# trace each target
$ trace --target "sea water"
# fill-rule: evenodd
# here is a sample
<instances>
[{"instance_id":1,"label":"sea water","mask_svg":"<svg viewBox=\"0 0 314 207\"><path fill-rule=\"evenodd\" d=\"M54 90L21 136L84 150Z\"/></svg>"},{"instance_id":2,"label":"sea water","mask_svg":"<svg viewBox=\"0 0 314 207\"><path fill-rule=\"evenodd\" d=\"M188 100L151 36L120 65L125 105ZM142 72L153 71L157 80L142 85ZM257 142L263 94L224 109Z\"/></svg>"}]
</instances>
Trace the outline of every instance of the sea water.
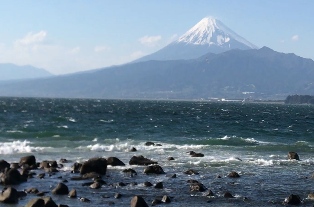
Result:
<instances>
[{"instance_id":1,"label":"sea water","mask_svg":"<svg viewBox=\"0 0 314 207\"><path fill-rule=\"evenodd\" d=\"M0 98L0 158L10 162L18 162L21 157L28 155L35 155L37 161L67 159L70 163L65 163L58 173L47 176L43 179L35 178L14 187L18 190L36 187L41 191L47 191L47 196L51 196L56 203L72 206L106 206L114 202L114 206L129 206L131 198L135 195L140 195L150 204L153 199L165 195L171 196L171 206L281 206L285 198L292 194L298 194L303 200L302 206L312 206L314 201L307 199L307 195L314 191L314 181L311 177L314 172L314 107L309 105L297 105L192 101L105 100L68 99L14 98ZM94 157L116 157L125 163L125 167L108 167L107 174L103 179L108 183L98 190L81 185L83 181L70 181L71 177L77 175L70 172L74 162L81 162ZM127 164L133 155L140 155L158 162L167 174L161 175L144 175L142 166L134 166ZM69 189L75 188L79 196L89 198L91 202L85 203L62 196L51 195L51 191L59 182L67 180ZM197 180L214 193L212 197L205 196L206 192L191 192L187 180ZM157 189L142 185L146 180L152 183L163 182L164 189ZM24 206L35 195L29 195L20 200L18 204L9 206ZM298 152L300 161L290 160L286 157L290 151ZM137 176L129 176L121 172L127 168L132 168L137 171ZM240 178L233 179L226 176L232 171L240 173ZM183 172L192 168L200 173L197 175L187 175ZM205 157L190 157L189 151L203 153ZM222 196L227 190L235 197L230 199ZM147 140L159 144L154 146L145 146ZM122 193L122 199L114 199L114 193ZM127 186L118 186L118 182L125 182ZM133 147L137 148L136 152L128 151ZM174 161L168 161L167 157L174 157ZM174 173L177 178L170 178Z\"/></svg>"}]
</instances>

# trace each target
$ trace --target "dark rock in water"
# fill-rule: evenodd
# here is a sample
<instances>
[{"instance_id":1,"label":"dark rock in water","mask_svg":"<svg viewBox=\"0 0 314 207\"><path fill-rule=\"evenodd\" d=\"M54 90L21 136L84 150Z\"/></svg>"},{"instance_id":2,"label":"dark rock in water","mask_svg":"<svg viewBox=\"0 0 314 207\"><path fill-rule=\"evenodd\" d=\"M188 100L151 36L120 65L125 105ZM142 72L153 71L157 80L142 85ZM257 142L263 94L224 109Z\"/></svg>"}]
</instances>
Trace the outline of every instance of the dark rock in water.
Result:
<instances>
[{"instance_id":1,"label":"dark rock in water","mask_svg":"<svg viewBox=\"0 0 314 207\"><path fill-rule=\"evenodd\" d=\"M78 162L74 163L73 168L73 173L79 173L82 166L82 164L80 163L76 163Z\"/></svg>"},{"instance_id":2,"label":"dark rock in water","mask_svg":"<svg viewBox=\"0 0 314 207\"><path fill-rule=\"evenodd\" d=\"M200 153L197 153L193 151L189 151L188 154L192 156L190 157L204 157L204 154Z\"/></svg>"},{"instance_id":3,"label":"dark rock in water","mask_svg":"<svg viewBox=\"0 0 314 207\"><path fill-rule=\"evenodd\" d=\"M90 188L94 189L98 189L101 188L102 184L99 182L95 182L91 184L90 187Z\"/></svg>"},{"instance_id":4,"label":"dark rock in water","mask_svg":"<svg viewBox=\"0 0 314 207\"><path fill-rule=\"evenodd\" d=\"M63 204L59 204L58 207L70 207L67 205Z\"/></svg>"},{"instance_id":5,"label":"dark rock in water","mask_svg":"<svg viewBox=\"0 0 314 207\"><path fill-rule=\"evenodd\" d=\"M97 179L101 178L101 175L99 173L93 172L89 172L91 173L87 173L82 176L84 180L85 179Z\"/></svg>"},{"instance_id":6,"label":"dark rock in water","mask_svg":"<svg viewBox=\"0 0 314 207\"><path fill-rule=\"evenodd\" d=\"M41 179L43 179L45 177L45 173L40 173L37 177Z\"/></svg>"},{"instance_id":7,"label":"dark rock in water","mask_svg":"<svg viewBox=\"0 0 314 207\"><path fill-rule=\"evenodd\" d=\"M107 166L107 160L103 158L92 158L82 164L82 166L80 170L80 174L85 174L90 172L94 172L98 173L102 175L104 175L106 174Z\"/></svg>"},{"instance_id":8,"label":"dark rock in water","mask_svg":"<svg viewBox=\"0 0 314 207\"><path fill-rule=\"evenodd\" d=\"M128 173L132 175L137 175L137 173L134 169L128 168L129 169L125 169L121 172L126 173Z\"/></svg>"},{"instance_id":9,"label":"dark rock in water","mask_svg":"<svg viewBox=\"0 0 314 207\"><path fill-rule=\"evenodd\" d=\"M162 203L163 202L159 199L155 198L152 202L152 206L154 206Z\"/></svg>"},{"instance_id":10,"label":"dark rock in water","mask_svg":"<svg viewBox=\"0 0 314 207\"><path fill-rule=\"evenodd\" d=\"M147 142L146 141L145 146L154 146L156 144L153 142Z\"/></svg>"},{"instance_id":11,"label":"dark rock in water","mask_svg":"<svg viewBox=\"0 0 314 207\"><path fill-rule=\"evenodd\" d=\"M26 193L36 194L40 191L36 188L30 188L26 190Z\"/></svg>"},{"instance_id":12,"label":"dark rock in water","mask_svg":"<svg viewBox=\"0 0 314 207\"><path fill-rule=\"evenodd\" d=\"M90 202L90 199L83 197L82 197L78 199L82 202Z\"/></svg>"},{"instance_id":13,"label":"dark rock in water","mask_svg":"<svg viewBox=\"0 0 314 207\"><path fill-rule=\"evenodd\" d=\"M187 183L192 183L190 184L196 183L200 183L196 180L191 179L193 180L188 180Z\"/></svg>"},{"instance_id":14,"label":"dark rock in water","mask_svg":"<svg viewBox=\"0 0 314 207\"><path fill-rule=\"evenodd\" d=\"M119 193L116 193L114 196L115 199L118 199L122 197L123 196Z\"/></svg>"},{"instance_id":15,"label":"dark rock in water","mask_svg":"<svg viewBox=\"0 0 314 207\"><path fill-rule=\"evenodd\" d=\"M133 146L130 150L130 152L136 152L138 150L134 147Z\"/></svg>"},{"instance_id":16,"label":"dark rock in water","mask_svg":"<svg viewBox=\"0 0 314 207\"><path fill-rule=\"evenodd\" d=\"M11 163L9 168L19 169L18 168L20 167L19 164L20 163ZM0 170L0 172L1 172L1 171ZM3 170L3 172L4 172L4 171Z\"/></svg>"},{"instance_id":17,"label":"dark rock in water","mask_svg":"<svg viewBox=\"0 0 314 207\"><path fill-rule=\"evenodd\" d=\"M39 168L41 168L41 169L53 167L56 168L58 167L58 165L56 161L50 161L44 160L46 161L43 161L40 163Z\"/></svg>"},{"instance_id":18,"label":"dark rock in water","mask_svg":"<svg viewBox=\"0 0 314 207\"><path fill-rule=\"evenodd\" d=\"M146 158L145 158L141 155L139 156L134 156L130 159L129 164L132 165L145 165L158 164L158 163Z\"/></svg>"},{"instance_id":19,"label":"dark rock in water","mask_svg":"<svg viewBox=\"0 0 314 207\"><path fill-rule=\"evenodd\" d=\"M228 177L233 178L239 178L240 176L237 172L233 171L229 173L228 176Z\"/></svg>"},{"instance_id":20,"label":"dark rock in water","mask_svg":"<svg viewBox=\"0 0 314 207\"><path fill-rule=\"evenodd\" d=\"M39 192L35 195L38 196L43 196L48 193L50 192Z\"/></svg>"},{"instance_id":21,"label":"dark rock in water","mask_svg":"<svg viewBox=\"0 0 314 207\"><path fill-rule=\"evenodd\" d=\"M43 206L48 207L58 207L56 203L53 201L51 197L44 197L42 198L44 201L45 205Z\"/></svg>"},{"instance_id":22,"label":"dark rock in water","mask_svg":"<svg viewBox=\"0 0 314 207\"><path fill-rule=\"evenodd\" d=\"M61 163L68 163L70 161L66 160L68 159L62 158L60 160Z\"/></svg>"},{"instance_id":23,"label":"dark rock in water","mask_svg":"<svg viewBox=\"0 0 314 207\"><path fill-rule=\"evenodd\" d=\"M4 160L0 160L0 172L5 172L6 168L9 169L10 168L10 164Z\"/></svg>"},{"instance_id":24,"label":"dark rock in water","mask_svg":"<svg viewBox=\"0 0 314 207\"><path fill-rule=\"evenodd\" d=\"M62 195L67 195L69 192L68 188L65 184L61 183L59 183L52 191L53 194Z\"/></svg>"},{"instance_id":25,"label":"dark rock in water","mask_svg":"<svg viewBox=\"0 0 314 207\"><path fill-rule=\"evenodd\" d=\"M131 201L130 207L149 207L145 200L140 196L134 196Z\"/></svg>"},{"instance_id":26,"label":"dark rock in water","mask_svg":"<svg viewBox=\"0 0 314 207\"><path fill-rule=\"evenodd\" d=\"M115 186L123 187L127 185L128 184L126 184L122 182L118 182L120 183L116 183Z\"/></svg>"},{"instance_id":27,"label":"dark rock in water","mask_svg":"<svg viewBox=\"0 0 314 207\"><path fill-rule=\"evenodd\" d=\"M8 188L4 190L4 191L0 193L0 202L5 203L17 203L19 198L19 197L18 193L16 189L11 187L8 187Z\"/></svg>"},{"instance_id":28,"label":"dark rock in water","mask_svg":"<svg viewBox=\"0 0 314 207\"><path fill-rule=\"evenodd\" d=\"M207 190L209 191L204 195L209 197L214 196L214 194L211 190Z\"/></svg>"},{"instance_id":29,"label":"dark rock in water","mask_svg":"<svg viewBox=\"0 0 314 207\"><path fill-rule=\"evenodd\" d=\"M166 195L164 195L162 199L162 202L166 203L170 203L171 201L170 197Z\"/></svg>"},{"instance_id":30,"label":"dark rock in water","mask_svg":"<svg viewBox=\"0 0 314 207\"><path fill-rule=\"evenodd\" d=\"M155 144L155 146L163 146L160 144Z\"/></svg>"},{"instance_id":31,"label":"dark rock in water","mask_svg":"<svg viewBox=\"0 0 314 207\"><path fill-rule=\"evenodd\" d=\"M145 187L150 187L154 185L151 183L151 182L145 181L144 184Z\"/></svg>"},{"instance_id":32,"label":"dark rock in water","mask_svg":"<svg viewBox=\"0 0 314 207\"><path fill-rule=\"evenodd\" d=\"M164 170L158 165L153 165L149 166L144 169L144 173L147 174L165 174Z\"/></svg>"},{"instance_id":33,"label":"dark rock in water","mask_svg":"<svg viewBox=\"0 0 314 207\"><path fill-rule=\"evenodd\" d=\"M192 169L190 169L188 170L183 173L190 175L196 175L200 174L196 171Z\"/></svg>"},{"instance_id":34,"label":"dark rock in water","mask_svg":"<svg viewBox=\"0 0 314 207\"><path fill-rule=\"evenodd\" d=\"M234 198L234 196L229 192L225 192L223 196L225 198Z\"/></svg>"},{"instance_id":35,"label":"dark rock in water","mask_svg":"<svg viewBox=\"0 0 314 207\"><path fill-rule=\"evenodd\" d=\"M155 188L158 189L163 189L163 182L159 182L155 184Z\"/></svg>"},{"instance_id":36,"label":"dark rock in water","mask_svg":"<svg viewBox=\"0 0 314 207\"><path fill-rule=\"evenodd\" d=\"M311 200L314 200L314 193L312 192L313 193L309 193L307 198Z\"/></svg>"},{"instance_id":37,"label":"dark rock in water","mask_svg":"<svg viewBox=\"0 0 314 207\"><path fill-rule=\"evenodd\" d=\"M116 166L125 166L125 164L119 159L115 157L108 157L107 160L107 165Z\"/></svg>"},{"instance_id":38,"label":"dark rock in water","mask_svg":"<svg viewBox=\"0 0 314 207\"><path fill-rule=\"evenodd\" d=\"M28 196L26 195L28 194L24 191L17 191L19 199L20 198Z\"/></svg>"},{"instance_id":39,"label":"dark rock in water","mask_svg":"<svg viewBox=\"0 0 314 207\"><path fill-rule=\"evenodd\" d=\"M28 202L25 206L26 207L45 207L45 201L41 198L34 198Z\"/></svg>"},{"instance_id":40,"label":"dark rock in water","mask_svg":"<svg viewBox=\"0 0 314 207\"><path fill-rule=\"evenodd\" d=\"M16 169L10 169L0 175L1 183L5 185L16 185L27 181L27 177L20 174L20 172Z\"/></svg>"},{"instance_id":41,"label":"dark rock in water","mask_svg":"<svg viewBox=\"0 0 314 207\"><path fill-rule=\"evenodd\" d=\"M76 189L72 189L68 194L68 197L71 198L77 198L77 193Z\"/></svg>"},{"instance_id":42,"label":"dark rock in water","mask_svg":"<svg viewBox=\"0 0 314 207\"><path fill-rule=\"evenodd\" d=\"M199 192L203 192L206 191L206 187L201 183L197 182L199 183L192 183L190 186L190 191L195 192L195 191Z\"/></svg>"},{"instance_id":43,"label":"dark rock in water","mask_svg":"<svg viewBox=\"0 0 314 207\"><path fill-rule=\"evenodd\" d=\"M167 160L170 161L175 160L173 157L168 157Z\"/></svg>"},{"instance_id":44,"label":"dark rock in water","mask_svg":"<svg viewBox=\"0 0 314 207\"><path fill-rule=\"evenodd\" d=\"M301 203L301 198L297 195L291 194L290 196L289 194L289 198L288 196L284 201L285 204L296 205L302 204Z\"/></svg>"},{"instance_id":45,"label":"dark rock in water","mask_svg":"<svg viewBox=\"0 0 314 207\"><path fill-rule=\"evenodd\" d=\"M20 158L19 166L20 164L20 166L24 165L28 165L31 169L35 169L37 168L36 159L34 155L29 155L31 156L27 156Z\"/></svg>"},{"instance_id":46,"label":"dark rock in water","mask_svg":"<svg viewBox=\"0 0 314 207\"><path fill-rule=\"evenodd\" d=\"M289 152L288 155L289 160L290 159L299 160L299 155L295 152Z\"/></svg>"},{"instance_id":47,"label":"dark rock in water","mask_svg":"<svg viewBox=\"0 0 314 207\"><path fill-rule=\"evenodd\" d=\"M166 177L172 178L176 178L178 176L175 174L167 174Z\"/></svg>"}]
</instances>

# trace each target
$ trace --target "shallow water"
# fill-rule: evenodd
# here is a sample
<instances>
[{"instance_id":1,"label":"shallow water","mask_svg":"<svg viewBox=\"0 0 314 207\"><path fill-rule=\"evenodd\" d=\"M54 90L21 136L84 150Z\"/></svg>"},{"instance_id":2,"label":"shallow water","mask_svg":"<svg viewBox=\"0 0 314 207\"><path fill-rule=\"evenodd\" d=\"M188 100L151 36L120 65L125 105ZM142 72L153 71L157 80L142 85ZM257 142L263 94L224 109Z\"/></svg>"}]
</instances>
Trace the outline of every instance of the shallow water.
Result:
<instances>
[{"instance_id":1,"label":"shallow water","mask_svg":"<svg viewBox=\"0 0 314 207\"><path fill-rule=\"evenodd\" d=\"M73 206L103 206L113 201L116 206L127 206L134 195L142 195L149 204L157 196L168 195L172 197L171 206L237 206L282 206L282 201L290 194L298 194L304 201L303 206L312 206L314 202L306 199L308 193L312 192L314 180L309 178L313 173L313 142L314 106L303 106L272 104L225 103L174 101L88 100L70 99L0 98L0 150L1 158L9 162L18 162L21 156L34 154L39 162L45 160L57 160L65 158L71 161L55 175L47 176L43 179L34 178L16 187L19 191L32 186L38 187L42 191L51 191L60 180L67 179L69 188L76 188L79 196L90 198L93 203L83 203L76 199L71 199L64 196L55 196L48 193L56 202ZM81 182L69 180L74 175L70 173L73 162L80 162L96 156L104 157L115 156L128 165L124 167L108 167L107 176L103 178L108 184L97 190L81 186ZM140 155L155 160L163 167L167 175L144 175L142 166L129 166L128 162L133 155ZM214 192L215 197L207 197L201 193L189 192L188 179L196 179ZM164 183L164 189L156 189L142 186L145 181ZM138 172L138 176L130 177L122 173L122 169L131 167ZM287 160L288 151L297 151L300 157L300 161ZM233 170L238 172L241 177L237 179L228 178L227 174ZM183 173L188 169L199 170L199 175L189 176ZM8 206L22 206L29 201L32 195L28 195L16 205ZM192 157L185 152L192 151L203 153L204 157ZM225 191L230 191L236 198L228 199L222 197ZM115 186L120 181L127 183L137 182L137 185ZM145 141L152 141L162 146L145 146ZM117 191L123 195L121 199L114 199L113 196ZM139 151L128 152L133 145ZM166 161L169 156L175 157L175 161ZM169 178L168 175L177 174L177 178Z\"/></svg>"}]
</instances>

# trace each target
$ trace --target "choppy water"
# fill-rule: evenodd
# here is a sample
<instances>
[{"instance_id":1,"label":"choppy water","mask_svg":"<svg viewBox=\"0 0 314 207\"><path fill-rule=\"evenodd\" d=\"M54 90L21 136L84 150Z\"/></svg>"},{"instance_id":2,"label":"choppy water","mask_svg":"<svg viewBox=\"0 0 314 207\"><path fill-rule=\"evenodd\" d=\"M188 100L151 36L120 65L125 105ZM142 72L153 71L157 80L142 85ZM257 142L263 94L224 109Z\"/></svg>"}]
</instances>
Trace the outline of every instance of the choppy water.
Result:
<instances>
[{"instance_id":1,"label":"choppy water","mask_svg":"<svg viewBox=\"0 0 314 207\"><path fill-rule=\"evenodd\" d=\"M65 197L51 195L56 202L73 206L105 206L111 201L117 206L128 206L133 195L140 194L149 203L157 196L168 195L173 197L172 206L282 206L282 201L290 194L298 194L304 201L303 206L312 206L314 202L306 198L309 193L314 191L314 180L310 178L314 171L314 106L305 106L273 104L224 103L176 101L147 101L54 99L0 98L0 158L10 162L18 162L20 157L32 154L36 155L37 161L67 159L72 161L57 174L42 180L35 178L16 187L19 191L34 185L44 191L50 191L60 181L59 176L66 180L73 176L69 171L73 162L81 161L98 156L104 157L115 156L127 164L127 167L108 167L106 182L115 184L121 181L128 183L137 182L139 185L129 185L122 187L114 187L107 185L97 190L93 190L72 181L66 184L71 188L76 188L79 196L90 198L93 203L85 203ZM129 159L134 155L142 155L158 162L167 174L155 176L142 174L144 166L128 166ZM215 193L215 197L208 198L201 193L189 192L188 179L195 179L201 182ZM164 189L159 190L142 186L143 181L155 183L160 181L164 182ZM127 177L120 171L130 167L139 173L134 177ZM298 152L301 161L293 161L286 159L289 151ZM226 177L229 172L235 170L242 176L236 180ZM192 151L203 153L205 157L195 158L191 157L185 152ZM201 174L189 176L182 172L190 169L196 169ZM229 191L236 197L228 200L222 196L225 191ZM23 206L32 196L27 196L15 206ZM145 146L145 141L152 141L162 146ZM124 196L120 199L114 199L112 194L119 192ZM137 152L127 152L132 147L136 147ZM175 161L166 161L169 156L175 157ZM177 174L177 178L170 178L166 175ZM216 178L219 174L223 178Z\"/></svg>"}]
</instances>

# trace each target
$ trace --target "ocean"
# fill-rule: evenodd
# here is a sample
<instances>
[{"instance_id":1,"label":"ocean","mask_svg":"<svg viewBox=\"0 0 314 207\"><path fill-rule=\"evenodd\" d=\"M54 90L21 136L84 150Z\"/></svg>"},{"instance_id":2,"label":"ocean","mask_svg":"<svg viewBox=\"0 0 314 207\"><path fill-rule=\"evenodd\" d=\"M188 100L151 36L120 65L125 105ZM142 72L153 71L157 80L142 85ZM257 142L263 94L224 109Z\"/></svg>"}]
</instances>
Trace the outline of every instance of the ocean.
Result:
<instances>
[{"instance_id":1,"label":"ocean","mask_svg":"<svg viewBox=\"0 0 314 207\"><path fill-rule=\"evenodd\" d=\"M35 186L41 191L47 191L47 196L51 196L57 204L66 204L70 206L130 206L130 201L134 195L141 195L150 206L153 199L167 195L171 197L171 206L283 206L282 201L291 194L299 195L302 200L301 206L313 206L314 201L307 198L308 193L314 192L314 179L311 178L314 172L314 105L298 105L193 101L100 100L92 99L54 99L32 98L0 98L0 157L8 162L18 162L21 157L34 154L38 163L44 160L54 160L58 161L62 158L69 160L58 172L40 179L36 176L24 183L14 186L19 191ZM70 172L75 162L81 162L94 157L117 157L127 165L123 167L108 166L107 173L103 179L108 183L97 190L82 185L82 181L72 181L71 177L77 175ZM135 155L142 155L157 162L167 174L159 175L147 175L143 173L144 166L129 165L129 159ZM60 182L66 180L70 190L76 188L78 196L88 198L92 202L84 203L79 200L51 194L51 190ZM196 180L202 183L208 190L204 192L190 191L188 180ZM0 206L23 206L36 195L28 195L20 200L18 204L3 204ZM163 182L163 189L143 186L145 180L152 183ZM133 168L138 174L130 177L121 171L127 168ZM289 151L297 152L301 160L288 160ZM187 153L191 151L204 154L204 157L192 157ZM240 178L230 178L226 176L232 171L238 172ZM200 174L188 175L183 172L192 169ZM224 193L229 191L235 198L225 198ZM115 193L119 193L123 196L119 199L113 198ZM154 142L155 146L145 146L147 141ZM215 196L206 196L209 189ZM136 148L137 152L129 152L132 147ZM42 170L34 170L38 175ZM177 178L170 178L174 173ZM168 161L171 156L174 160ZM118 184L124 182L125 186Z\"/></svg>"}]
</instances>

